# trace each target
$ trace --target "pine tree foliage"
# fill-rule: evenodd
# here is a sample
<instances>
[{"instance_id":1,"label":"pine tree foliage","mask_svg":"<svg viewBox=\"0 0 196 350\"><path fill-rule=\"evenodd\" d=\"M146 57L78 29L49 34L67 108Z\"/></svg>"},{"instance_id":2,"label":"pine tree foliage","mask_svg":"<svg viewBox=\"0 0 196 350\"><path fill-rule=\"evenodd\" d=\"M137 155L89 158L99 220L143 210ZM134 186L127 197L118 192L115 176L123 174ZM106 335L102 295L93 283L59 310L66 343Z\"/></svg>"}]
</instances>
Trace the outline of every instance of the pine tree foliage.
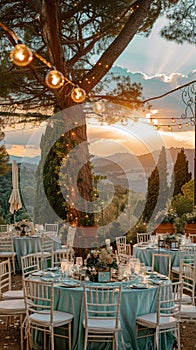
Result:
<instances>
[{"instance_id":1,"label":"pine tree foliage","mask_svg":"<svg viewBox=\"0 0 196 350\"><path fill-rule=\"evenodd\" d=\"M174 196L181 193L182 195L182 186L184 185L191 180L192 175L190 171L189 173L188 163L188 159L187 161L186 156L184 149L182 148L180 152L177 154L177 158L174 167Z\"/></svg>"},{"instance_id":2,"label":"pine tree foliage","mask_svg":"<svg viewBox=\"0 0 196 350\"><path fill-rule=\"evenodd\" d=\"M148 179L148 184L146 202L143 213L143 221L148 222L156 216L157 212L163 210L166 206L166 204L168 200L169 193L169 189L167 181L168 172L167 171L167 165L166 152L165 147L163 147L160 153L157 165L153 171Z\"/></svg>"},{"instance_id":3,"label":"pine tree foliage","mask_svg":"<svg viewBox=\"0 0 196 350\"><path fill-rule=\"evenodd\" d=\"M5 146L3 144L1 145L0 146L0 175L4 175L9 169L8 167L9 155L6 150ZM2 132L0 132L0 144L1 142L2 141L4 137L4 133Z\"/></svg>"}]
</instances>

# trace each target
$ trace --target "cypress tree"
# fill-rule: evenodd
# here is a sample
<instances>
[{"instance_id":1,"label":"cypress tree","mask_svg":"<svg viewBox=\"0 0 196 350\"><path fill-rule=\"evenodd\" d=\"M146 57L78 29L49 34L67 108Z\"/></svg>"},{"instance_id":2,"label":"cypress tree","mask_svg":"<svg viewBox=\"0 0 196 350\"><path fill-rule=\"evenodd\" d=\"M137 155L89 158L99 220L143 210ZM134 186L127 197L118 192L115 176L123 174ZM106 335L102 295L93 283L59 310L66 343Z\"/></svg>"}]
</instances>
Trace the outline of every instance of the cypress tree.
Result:
<instances>
[{"instance_id":1,"label":"cypress tree","mask_svg":"<svg viewBox=\"0 0 196 350\"><path fill-rule=\"evenodd\" d=\"M146 202L143 213L143 220L148 223L150 219L154 218L157 212L165 208L167 200L168 200L169 190L167 182L167 163L165 147L162 147L162 149L160 153L157 165L153 171L148 179L148 186L147 191Z\"/></svg>"},{"instance_id":2,"label":"cypress tree","mask_svg":"<svg viewBox=\"0 0 196 350\"><path fill-rule=\"evenodd\" d=\"M183 147L180 152L178 152L176 161L174 167L174 177L173 175L174 181L174 191L173 195L182 194L182 186L191 180L192 175L188 168L188 160L186 159L186 155Z\"/></svg>"}]
</instances>

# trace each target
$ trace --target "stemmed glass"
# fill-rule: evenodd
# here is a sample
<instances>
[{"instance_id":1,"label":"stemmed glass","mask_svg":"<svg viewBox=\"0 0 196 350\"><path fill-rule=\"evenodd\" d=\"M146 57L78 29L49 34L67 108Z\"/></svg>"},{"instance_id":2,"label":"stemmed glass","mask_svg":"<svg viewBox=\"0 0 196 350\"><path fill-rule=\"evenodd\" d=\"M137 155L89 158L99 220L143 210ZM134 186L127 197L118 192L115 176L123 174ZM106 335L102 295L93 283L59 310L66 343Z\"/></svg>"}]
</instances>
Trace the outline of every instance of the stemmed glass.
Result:
<instances>
[{"instance_id":1,"label":"stemmed glass","mask_svg":"<svg viewBox=\"0 0 196 350\"><path fill-rule=\"evenodd\" d=\"M68 265L69 263L67 259L62 259L61 262L61 267L62 275L62 279L65 279L67 275L68 271L68 267L69 267Z\"/></svg>"},{"instance_id":2,"label":"stemmed glass","mask_svg":"<svg viewBox=\"0 0 196 350\"><path fill-rule=\"evenodd\" d=\"M78 271L82 265L83 267L83 258L81 257L76 257L76 264Z\"/></svg>"}]
</instances>

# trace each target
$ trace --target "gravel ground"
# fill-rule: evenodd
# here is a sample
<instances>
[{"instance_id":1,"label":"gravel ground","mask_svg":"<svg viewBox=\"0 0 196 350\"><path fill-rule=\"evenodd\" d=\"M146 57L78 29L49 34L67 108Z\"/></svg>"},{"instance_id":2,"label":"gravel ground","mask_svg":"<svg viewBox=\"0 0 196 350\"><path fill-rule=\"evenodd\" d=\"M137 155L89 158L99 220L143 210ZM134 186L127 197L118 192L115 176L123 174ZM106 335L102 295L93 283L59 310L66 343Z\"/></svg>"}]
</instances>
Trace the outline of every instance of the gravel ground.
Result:
<instances>
[{"instance_id":1,"label":"gravel ground","mask_svg":"<svg viewBox=\"0 0 196 350\"><path fill-rule=\"evenodd\" d=\"M5 319L1 318L0 319L0 350L6 350L4 349L13 350L21 350L20 341L20 334L19 323L17 319L17 318L11 320L9 329L7 330L6 331L5 323ZM196 350L196 324L192 323L193 324L185 324L181 325L181 350ZM12 282L13 289L21 289L22 285L21 280L21 275L15 275L17 276L13 276L13 284Z\"/></svg>"}]
</instances>

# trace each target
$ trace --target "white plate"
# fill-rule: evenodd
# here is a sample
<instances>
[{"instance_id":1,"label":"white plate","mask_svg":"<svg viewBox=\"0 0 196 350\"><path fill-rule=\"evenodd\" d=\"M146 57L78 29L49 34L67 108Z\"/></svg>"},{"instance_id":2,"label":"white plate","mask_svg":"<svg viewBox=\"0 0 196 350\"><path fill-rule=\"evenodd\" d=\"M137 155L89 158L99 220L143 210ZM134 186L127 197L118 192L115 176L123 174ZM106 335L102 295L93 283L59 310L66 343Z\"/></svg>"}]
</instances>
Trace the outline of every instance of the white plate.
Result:
<instances>
[{"instance_id":1,"label":"white plate","mask_svg":"<svg viewBox=\"0 0 196 350\"><path fill-rule=\"evenodd\" d=\"M42 276L43 275L43 271L38 271L36 272L32 272L31 275L34 276Z\"/></svg>"},{"instance_id":2,"label":"white plate","mask_svg":"<svg viewBox=\"0 0 196 350\"><path fill-rule=\"evenodd\" d=\"M61 283L60 286L66 288L73 288L80 287L80 283L68 283L64 282L66 283Z\"/></svg>"},{"instance_id":3,"label":"white plate","mask_svg":"<svg viewBox=\"0 0 196 350\"><path fill-rule=\"evenodd\" d=\"M130 287L132 288L137 289L146 289L149 287L145 284L134 284Z\"/></svg>"}]
</instances>

